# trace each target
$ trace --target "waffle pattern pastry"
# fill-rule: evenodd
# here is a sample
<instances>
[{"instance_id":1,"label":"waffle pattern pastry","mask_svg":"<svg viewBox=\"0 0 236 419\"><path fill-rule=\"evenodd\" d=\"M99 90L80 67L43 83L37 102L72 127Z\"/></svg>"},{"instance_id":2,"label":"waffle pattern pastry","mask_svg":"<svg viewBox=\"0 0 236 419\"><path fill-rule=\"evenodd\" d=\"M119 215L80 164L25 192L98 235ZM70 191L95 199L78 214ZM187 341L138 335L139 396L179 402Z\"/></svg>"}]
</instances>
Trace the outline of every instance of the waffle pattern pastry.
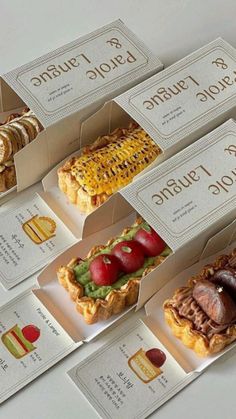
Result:
<instances>
[{"instance_id":1,"label":"waffle pattern pastry","mask_svg":"<svg viewBox=\"0 0 236 419\"><path fill-rule=\"evenodd\" d=\"M68 291L71 298L76 303L76 308L84 317L86 323L90 324L107 319L113 315L119 313L124 310L125 307L132 305L137 302L139 289L140 280L157 266L162 263L171 250L164 245L166 251L162 252L158 256L151 258L149 263L140 271L130 274L128 278L123 285L114 288L108 287L101 287L100 289L108 290L104 296L104 298L97 298L86 295L86 287L80 282L76 276L76 268L81 266L81 272L83 272L83 266L87 263L89 264L100 253L109 253L105 250L108 248L113 249L116 243L128 238L127 237L131 231L139 229L144 221L139 217L132 226L123 230L123 232L119 236L108 241L106 245L95 246L91 250L84 261L82 261L77 258L72 259L67 266L61 266L57 273L59 283ZM86 278L84 274L82 278Z\"/></svg>"},{"instance_id":2,"label":"waffle pattern pastry","mask_svg":"<svg viewBox=\"0 0 236 419\"><path fill-rule=\"evenodd\" d=\"M135 123L131 123L127 129L122 129L118 128L109 135L100 137L90 146L84 148L81 156L72 158L68 161L58 171L59 188L67 195L71 203L76 204L82 212L88 213L94 210L109 198L109 196L132 181L133 178L155 160L157 156L161 153L160 149L143 129Z\"/></svg>"},{"instance_id":3,"label":"waffle pattern pastry","mask_svg":"<svg viewBox=\"0 0 236 419\"><path fill-rule=\"evenodd\" d=\"M218 257L213 264L205 266L199 274L189 279L187 286L177 289L172 298L165 301L164 306L165 320L171 328L174 335L181 340L189 348L193 349L199 356L204 357L219 352L236 339L236 248L231 254Z\"/></svg>"},{"instance_id":4,"label":"waffle pattern pastry","mask_svg":"<svg viewBox=\"0 0 236 419\"><path fill-rule=\"evenodd\" d=\"M33 113L26 108L21 114L11 114L3 124L0 124L0 192L3 192L16 185L16 175L13 157L18 151L35 139L38 134L42 129L41 124Z\"/></svg>"}]
</instances>

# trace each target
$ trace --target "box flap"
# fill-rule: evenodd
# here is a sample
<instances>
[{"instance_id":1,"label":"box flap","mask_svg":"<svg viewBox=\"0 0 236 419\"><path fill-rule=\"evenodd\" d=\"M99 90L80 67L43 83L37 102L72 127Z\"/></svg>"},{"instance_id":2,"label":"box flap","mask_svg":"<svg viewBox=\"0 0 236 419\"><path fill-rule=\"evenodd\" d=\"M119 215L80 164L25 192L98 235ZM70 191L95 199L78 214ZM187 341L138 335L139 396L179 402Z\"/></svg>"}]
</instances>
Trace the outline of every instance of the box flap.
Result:
<instances>
[{"instance_id":1,"label":"box flap","mask_svg":"<svg viewBox=\"0 0 236 419\"><path fill-rule=\"evenodd\" d=\"M222 351L211 356L203 358L196 355L194 351L189 349L178 339L174 336L171 330L165 321L163 313L163 304L167 299L171 298L176 289L186 285L188 279L200 272L203 267L208 264L213 262L219 254L228 254L233 250L234 244L218 252L219 248L216 247L214 256L209 257L196 263L173 278L159 291L149 300L145 306L146 314L151 321L148 323L154 325L154 332L158 338L162 341L170 353L175 357L177 361L183 364L183 360L189 367L189 371L196 371L200 372L205 369L217 359L236 346L236 342L229 345ZM215 244L219 246L219 243Z\"/></svg>"},{"instance_id":2,"label":"box flap","mask_svg":"<svg viewBox=\"0 0 236 419\"><path fill-rule=\"evenodd\" d=\"M101 99L106 99L121 93L122 89L126 84L130 86L159 70L163 68L161 61L150 52L147 48L121 21L117 20L99 29L33 61L4 75L3 79L36 114L46 128L66 116L84 108Z\"/></svg>"},{"instance_id":3,"label":"box flap","mask_svg":"<svg viewBox=\"0 0 236 419\"><path fill-rule=\"evenodd\" d=\"M219 250L225 248L232 243L233 243L236 237L235 235L236 233L236 219L208 240L200 256L200 260L209 257L215 253L215 249Z\"/></svg>"},{"instance_id":4,"label":"box flap","mask_svg":"<svg viewBox=\"0 0 236 419\"><path fill-rule=\"evenodd\" d=\"M173 152L176 143L181 142L181 149L206 133L206 129L214 129L219 123L219 116L224 114L235 106L236 86L235 79L236 57L236 51L230 44L219 38L196 51L163 71L124 93L114 100L141 125L165 152L173 147ZM233 112L227 117L234 117ZM225 115L221 119L222 123L225 119Z\"/></svg>"},{"instance_id":5,"label":"box flap","mask_svg":"<svg viewBox=\"0 0 236 419\"><path fill-rule=\"evenodd\" d=\"M1 210L0 252L0 282L6 289L10 289L39 270L72 244L77 241L71 232L48 206L45 201L41 199L39 195L35 194L30 199L26 197L7 210Z\"/></svg>"},{"instance_id":6,"label":"box flap","mask_svg":"<svg viewBox=\"0 0 236 419\"><path fill-rule=\"evenodd\" d=\"M152 170L130 185L120 191L121 195L147 220L173 250L176 250L196 237L202 232L215 225L224 217L224 223L232 221L235 215L236 175L235 167L236 149L236 124L233 120L229 120L215 130L167 161Z\"/></svg>"}]
</instances>

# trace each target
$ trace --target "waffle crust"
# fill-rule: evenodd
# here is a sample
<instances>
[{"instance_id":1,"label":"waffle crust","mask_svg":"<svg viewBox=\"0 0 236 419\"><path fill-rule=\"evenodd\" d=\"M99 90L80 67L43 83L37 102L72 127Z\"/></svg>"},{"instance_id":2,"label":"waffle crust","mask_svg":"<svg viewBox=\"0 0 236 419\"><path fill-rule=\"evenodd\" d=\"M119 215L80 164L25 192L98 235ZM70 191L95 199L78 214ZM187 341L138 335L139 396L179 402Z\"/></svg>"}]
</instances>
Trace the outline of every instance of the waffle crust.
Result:
<instances>
[{"instance_id":1,"label":"waffle crust","mask_svg":"<svg viewBox=\"0 0 236 419\"><path fill-rule=\"evenodd\" d=\"M83 287L76 279L73 269L77 264L77 259L72 259L67 266L61 266L58 270L57 274L59 283L67 290L71 298L75 303L77 311L82 314L87 324L91 324L108 319L113 315L120 313L128 306L132 305L137 302L139 289L140 280L157 266L162 263L165 257L161 256L157 256L153 264L144 270L142 276L134 278L130 278L127 283L118 290L111 290L105 299L93 298L85 296ZM85 260L96 254L106 246L95 246L90 251ZM119 237L128 233L132 228L126 228ZM133 226L138 225L143 221L139 218ZM107 244L109 246L116 240L114 239L110 239Z\"/></svg>"},{"instance_id":2,"label":"waffle crust","mask_svg":"<svg viewBox=\"0 0 236 419\"><path fill-rule=\"evenodd\" d=\"M178 312L172 305L172 299L168 299L163 304L165 320L171 329L174 335L181 340L186 347L193 349L198 356L205 357L219 352L231 343L236 340L236 325L231 325L222 333L215 333L210 339L205 335L195 329L193 322L180 316ZM229 255L221 255L211 264L205 266L199 274L193 277L188 280L188 287L192 288L197 281L204 279L209 279L216 271L225 267L231 257L236 257L236 249ZM173 298L177 296L181 290L181 287L175 291Z\"/></svg>"},{"instance_id":3,"label":"waffle crust","mask_svg":"<svg viewBox=\"0 0 236 419\"><path fill-rule=\"evenodd\" d=\"M58 169L58 184L60 189L68 198L70 202L78 207L82 213L90 213L104 203L111 195L123 186L127 185L132 180L133 176L130 171L127 181L124 183L122 174L116 179L117 174L114 172L110 178L110 182L107 182L107 186L98 192L91 193L84 188L80 183L80 182L72 172L74 166L78 160L78 157L73 157L64 164L65 165ZM117 128L109 135L99 137L89 146L84 147L81 156L91 156L93 152L103 149L101 153L105 152L106 146L113 143L120 139L121 143L128 135L135 143L135 137L131 132L139 127L136 123L131 123L127 129ZM146 167L153 161L155 156L159 155L161 151L157 145L151 144L153 140L150 139L149 151L147 149L147 159L150 162L146 162L144 166ZM132 163L133 169L142 163L133 161ZM116 159L118 159L119 148L118 147ZM112 159L112 156L107 155L107 159ZM105 168L104 176L108 177ZM89 171L88 166L87 169L84 168L85 172ZM128 155L128 150L123 150ZM114 178L116 180L112 186ZM97 185L101 183L98 180ZM136 154L134 150L132 154ZM93 163L97 165L101 163ZM148 149L147 144L146 147Z\"/></svg>"}]
</instances>

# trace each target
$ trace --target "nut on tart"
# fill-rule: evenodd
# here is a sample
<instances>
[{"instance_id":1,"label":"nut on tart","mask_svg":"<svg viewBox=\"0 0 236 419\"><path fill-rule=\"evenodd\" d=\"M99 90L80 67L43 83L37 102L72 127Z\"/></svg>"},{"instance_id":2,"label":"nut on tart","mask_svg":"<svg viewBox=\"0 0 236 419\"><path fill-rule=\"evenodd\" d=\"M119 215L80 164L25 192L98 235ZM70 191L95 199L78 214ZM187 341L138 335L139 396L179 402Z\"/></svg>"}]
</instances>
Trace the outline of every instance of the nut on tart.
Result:
<instances>
[{"instance_id":1,"label":"nut on tart","mask_svg":"<svg viewBox=\"0 0 236 419\"><path fill-rule=\"evenodd\" d=\"M221 255L211 264L205 266L198 275L194 276L188 280L187 286L177 289L172 297L164 302L163 308L166 322L170 327L174 335L182 341L184 345L191 349L193 349L198 356L205 357L219 352L231 343L236 340L236 248L228 255Z\"/></svg>"}]
</instances>

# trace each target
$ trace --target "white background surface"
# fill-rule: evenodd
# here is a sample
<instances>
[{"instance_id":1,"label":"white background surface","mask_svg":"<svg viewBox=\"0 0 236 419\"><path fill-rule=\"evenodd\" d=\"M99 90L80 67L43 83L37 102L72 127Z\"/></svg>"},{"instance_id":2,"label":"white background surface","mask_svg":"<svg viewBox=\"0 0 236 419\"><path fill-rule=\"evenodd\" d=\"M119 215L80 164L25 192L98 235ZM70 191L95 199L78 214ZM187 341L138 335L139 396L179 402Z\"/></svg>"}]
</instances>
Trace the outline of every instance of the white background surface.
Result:
<instances>
[{"instance_id":1,"label":"white background surface","mask_svg":"<svg viewBox=\"0 0 236 419\"><path fill-rule=\"evenodd\" d=\"M166 66L220 35L236 47L236 0L230 0L88 0L20 0L0 0L0 72L2 73L50 51L115 19L120 18L159 56ZM0 419L96 419L97 415L67 377L66 372L114 334L111 330L92 343L85 345L3 404L0 408ZM198 379L153 414L151 418L172 419L200 419L231 419L235 418L236 406L235 390L236 386L236 355L235 351L225 356L208 370ZM0 305L35 283L35 276L9 292L0 289Z\"/></svg>"}]
</instances>

